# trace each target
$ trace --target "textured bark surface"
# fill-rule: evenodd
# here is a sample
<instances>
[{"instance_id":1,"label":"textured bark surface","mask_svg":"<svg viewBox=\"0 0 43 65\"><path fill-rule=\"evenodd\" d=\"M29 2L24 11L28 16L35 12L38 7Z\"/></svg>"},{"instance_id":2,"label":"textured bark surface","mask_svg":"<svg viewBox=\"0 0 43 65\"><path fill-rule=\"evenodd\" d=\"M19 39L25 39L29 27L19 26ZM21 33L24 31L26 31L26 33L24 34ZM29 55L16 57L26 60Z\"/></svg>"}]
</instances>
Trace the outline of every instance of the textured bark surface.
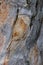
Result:
<instances>
[{"instance_id":1,"label":"textured bark surface","mask_svg":"<svg viewBox=\"0 0 43 65\"><path fill-rule=\"evenodd\" d=\"M43 0L0 0L0 65L43 65Z\"/></svg>"}]
</instances>

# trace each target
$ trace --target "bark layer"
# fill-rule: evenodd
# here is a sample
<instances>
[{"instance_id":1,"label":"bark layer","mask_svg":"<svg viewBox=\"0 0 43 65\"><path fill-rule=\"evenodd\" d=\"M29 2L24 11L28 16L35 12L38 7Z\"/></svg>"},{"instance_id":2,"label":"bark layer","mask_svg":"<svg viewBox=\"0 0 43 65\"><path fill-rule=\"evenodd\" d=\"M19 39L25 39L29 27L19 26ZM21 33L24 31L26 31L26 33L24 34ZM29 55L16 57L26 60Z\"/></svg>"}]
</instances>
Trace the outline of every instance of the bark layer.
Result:
<instances>
[{"instance_id":1,"label":"bark layer","mask_svg":"<svg viewBox=\"0 0 43 65\"><path fill-rule=\"evenodd\" d=\"M43 65L43 0L0 0L0 65L37 65L35 64L39 65Z\"/></svg>"}]
</instances>

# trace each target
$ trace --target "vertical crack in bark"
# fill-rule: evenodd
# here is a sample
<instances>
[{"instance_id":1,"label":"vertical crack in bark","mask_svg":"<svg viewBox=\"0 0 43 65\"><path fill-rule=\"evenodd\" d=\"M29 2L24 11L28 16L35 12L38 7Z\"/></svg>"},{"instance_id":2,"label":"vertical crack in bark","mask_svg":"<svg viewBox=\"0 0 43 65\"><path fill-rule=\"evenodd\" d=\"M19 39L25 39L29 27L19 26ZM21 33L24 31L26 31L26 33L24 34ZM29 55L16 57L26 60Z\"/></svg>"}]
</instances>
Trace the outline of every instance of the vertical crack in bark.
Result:
<instances>
[{"instance_id":1,"label":"vertical crack in bark","mask_svg":"<svg viewBox=\"0 0 43 65\"><path fill-rule=\"evenodd\" d=\"M15 21L14 20L13 27L12 27L12 32L15 24L15 25L18 18L19 9L17 9L17 15L16 15L16 18ZM12 42L12 39L11 40L10 44L9 45L8 47L7 50L8 51L7 54L9 55L10 54L10 46ZM11 38L12 38L12 37Z\"/></svg>"},{"instance_id":2,"label":"vertical crack in bark","mask_svg":"<svg viewBox=\"0 0 43 65\"><path fill-rule=\"evenodd\" d=\"M32 22L31 26L33 24L32 28L33 27L31 32L26 41L26 45L28 49L32 47L33 47L39 36L42 23L41 18L42 20L43 15L41 15L40 11L41 13L41 11L37 9L38 12L37 12L36 16L35 16L31 19L35 21L34 22ZM39 7L40 9L39 5L41 6L41 2L40 5L39 3L37 4L36 2L36 7Z\"/></svg>"}]
</instances>

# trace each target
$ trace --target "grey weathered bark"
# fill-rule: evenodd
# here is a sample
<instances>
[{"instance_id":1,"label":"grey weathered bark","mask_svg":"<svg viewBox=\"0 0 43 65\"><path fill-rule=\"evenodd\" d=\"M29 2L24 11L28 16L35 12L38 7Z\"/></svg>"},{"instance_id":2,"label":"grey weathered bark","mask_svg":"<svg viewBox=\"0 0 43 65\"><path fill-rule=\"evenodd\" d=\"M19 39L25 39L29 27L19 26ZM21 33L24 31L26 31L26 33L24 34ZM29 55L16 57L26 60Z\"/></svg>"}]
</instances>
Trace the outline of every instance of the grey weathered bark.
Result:
<instances>
[{"instance_id":1,"label":"grey weathered bark","mask_svg":"<svg viewBox=\"0 0 43 65\"><path fill-rule=\"evenodd\" d=\"M36 12L37 12L37 15L35 15L35 16L33 15L34 17L33 16L34 20L32 22L33 25L32 25L32 29L30 34L26 41L27 48L31 48L32 46L34 46L34 43L36 42L39 36L39 34L41 29L41 25L42 25L43 11L42 11L42 4L41 4L42 0L40 1L40 0L38 1L37 7L38 7ZM36 8L36 7L35 7ZM38 12L37 12L38 11Z\"/></svg>"},{"instance_id":2,"label":"grey weathered bark","mask_svg":"<svg viewBox=\"0 0 43 65\"><path fill-rule=\"evenodd\" d=\"M33 15L33 20L35 18L34 22L32 22L33 26L32 24L32 30L26 41L26 45L28 50L30 51L30 50L36 43L37 40L38 42L37 41L38 47L41 53L41 59L43 60L43 41L41 40L43 37L43 28L42 30L43 26L43 0L37 0L36 7L37 5L37 9L35 6L37 14L34 16ZM43 61L42 61L42 65L43 65ZM34 10L34 9L33 8L33 10Z\"/></svg>"},{"instance_id":3,"label":"grey weathered bark","mask_svg":"<svg viewBox=\"0 0 43 65\"><path fill-rule=\"evenodd\" d=\"M43 23L42 22L43 21L42 18L43 18L43 0L1 0L0 2L6 1L4 2L5 7L3 6L3 8L4 10L3 10L0 8L0 12L1 12L1 10L2 10L2 13L3 11L6 11L5 9L7 8L7 6L5 5L5 2L6 2L7 5L8 5L8 15L7 18L4 20L0 18L0 21L1 23L0 23L1 25L0 25L0 33L1 35L0 35L0 45L2 43L1 52L0 52L0 65L3 65L3 62L4 62L4 65L36 65L37 64L37 65L42 65L40 63L41 62L41 59L43 60L43 57L42 56L43 56L43 42L40 42L40 39L43 38L42 34L43 35L43 31L41 31L41 27L43 29L43 25L42 25ZM15 37L16 35L18 35L18 33L17 34L15 33L15 30L16 30L16 32L19 32L19 36ZM41 58L40 58L40 51L41 51ZM1 21L3 20L4 24ZM38 44L36 43L38 41ZM40 45L39 45L39 42L40 42ZM25 30L27 31L25 32ZM27 44L25 45L25 43ZM39 33L42 32L42 33ZM4 45L3 45L4 42ZM29 58L30 55L30 58ZM13 35L15 35L13 36ZM5 38L3 39L3 38ZM41 45L41 47L40 46ZM39 51L39 50L41 50ZM31 54L33 54L31 55ZM2 6L1 6L2 7ZM5 7L6 7L6 8ZM26 24L26 25L25 24ZM28 26L29 26L29 27ZM14 30L14 31L13 30ZM38 40L39 40L39 41ZM42 41L42 40L41 41ZM42 43L42 44L41 44ZM39 49L38 49L39 48ZM31 59L30 58L31 58ZM42 62L43 62L43 61ZM29 64L30 63L30 64Z\"/></svg>"}]
</instances>

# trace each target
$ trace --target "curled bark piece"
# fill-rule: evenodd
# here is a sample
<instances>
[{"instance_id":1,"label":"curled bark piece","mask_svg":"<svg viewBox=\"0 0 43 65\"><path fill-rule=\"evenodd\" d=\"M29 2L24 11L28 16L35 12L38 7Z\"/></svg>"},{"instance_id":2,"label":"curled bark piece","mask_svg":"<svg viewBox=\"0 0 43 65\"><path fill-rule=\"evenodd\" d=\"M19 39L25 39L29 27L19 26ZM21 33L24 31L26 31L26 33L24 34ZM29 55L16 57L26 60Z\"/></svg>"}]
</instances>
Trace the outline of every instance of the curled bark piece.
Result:
<instances>
[{"instance_id":1,"label":"curled bark piece","mask_svg":"<svg viewBox=\"0 0 43 65\"><path fill-rule=\"evenodd\" d=\"M20 39L24 37L24 34L26 34L26 32L30 24L30 18L28 16L24 15L19 15L15 25L14 27L13 34L13 39L16 40Z\"/></svg>"}]
</instances>

